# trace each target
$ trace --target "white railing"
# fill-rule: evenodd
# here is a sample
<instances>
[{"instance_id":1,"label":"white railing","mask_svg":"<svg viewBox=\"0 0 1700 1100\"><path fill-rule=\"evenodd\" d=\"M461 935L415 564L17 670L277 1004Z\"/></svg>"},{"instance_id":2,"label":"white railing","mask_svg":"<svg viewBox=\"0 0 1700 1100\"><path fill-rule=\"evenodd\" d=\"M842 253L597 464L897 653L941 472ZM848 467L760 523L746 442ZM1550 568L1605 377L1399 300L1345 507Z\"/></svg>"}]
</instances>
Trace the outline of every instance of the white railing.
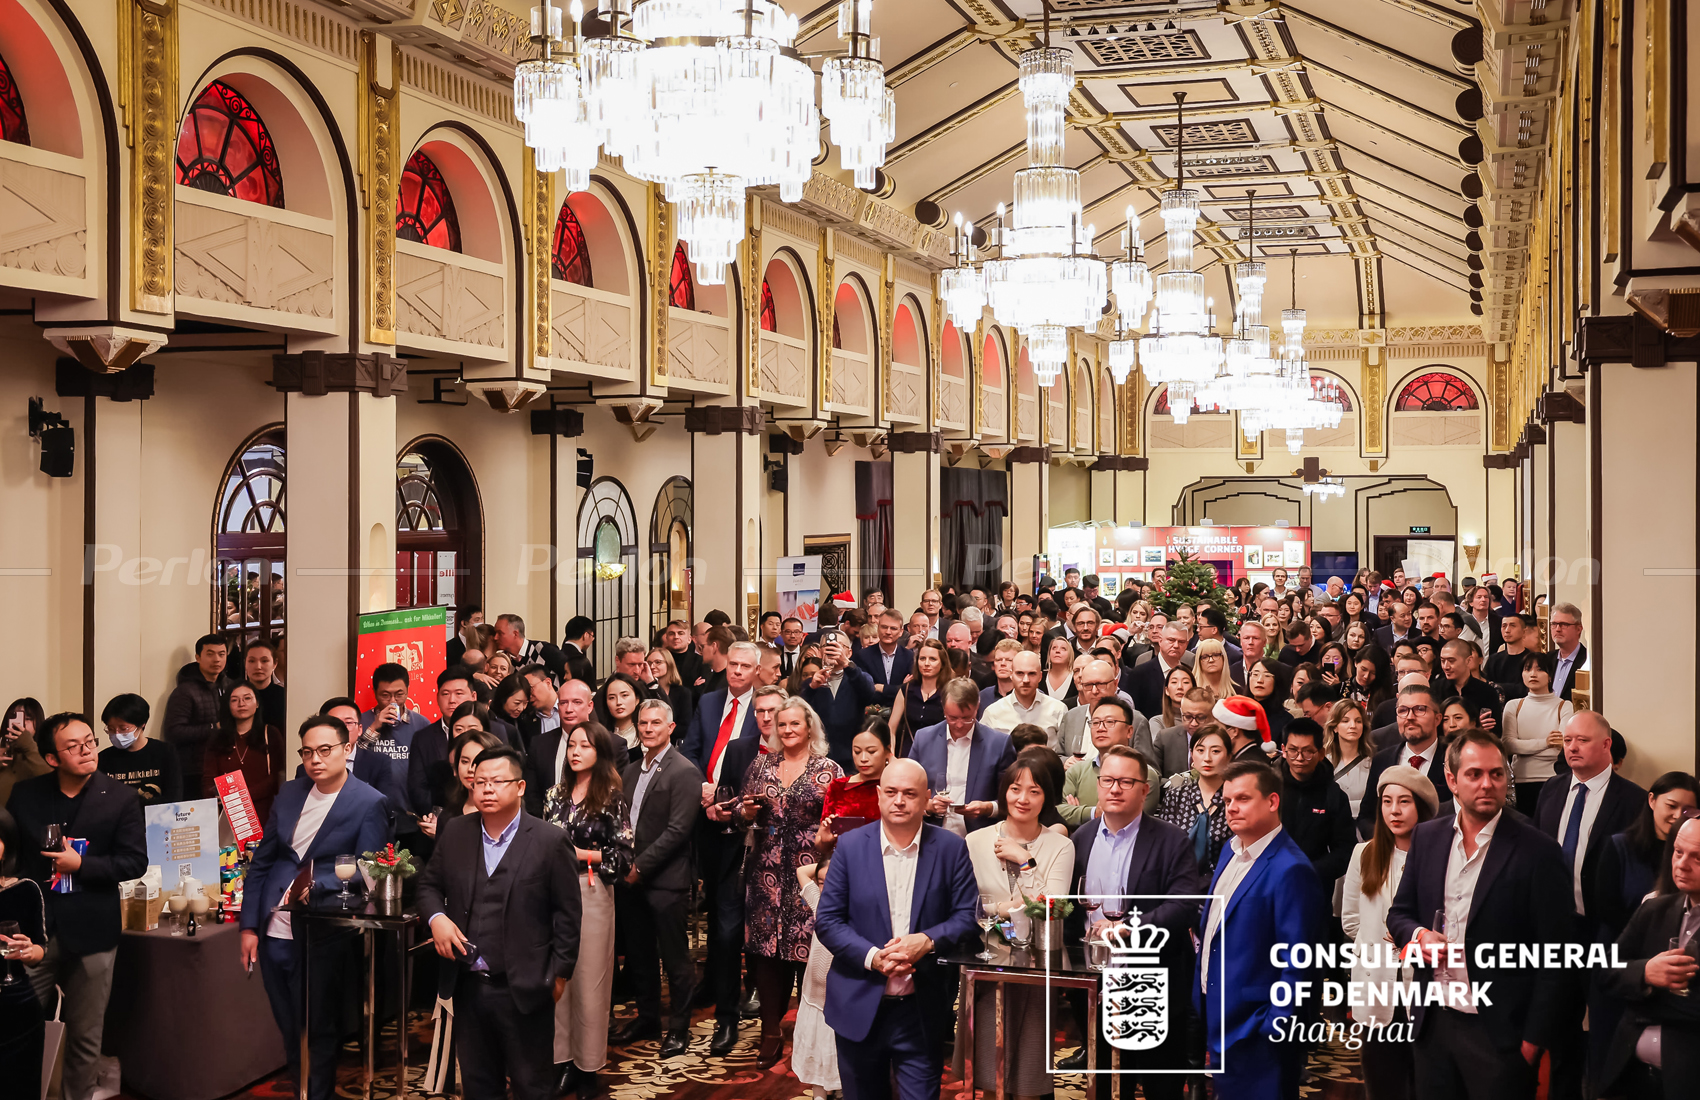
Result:
<instances>
[{"instance_id":1,"label":"white railing","mask_svg":"<svg viewBox=\"0 0 1700 1100\"><path fill-rule=\"evenodd\" d=\"M732 342L729 324L725 318L673 308L669 313L668 330L669 385L702 393L725 394L729 392L733 371L730 355Z\"/></svg>"},{"instance_id":2,"label":"white railing","mask_svg":"<svg viewBox=\"0 0 1700 1100\"><path fill-rule=\"evenodd\" d=\"M984 436L989 439L1002 439L1006 437L1007 429L1007 394L1001 389L986 388L983 392L983 407L981 413L981 429Z\"/></svg>"},{"instance_id":3,"label":"white railing","mask_svg":"<svg viewBox=\"0 0 1700 1100\"><path fill-rule=\"evenodd\" d=\"M1027 394L1017 394L1017 437L1024 440L1038 441L1038 400L1035 396Z\"/></svg>"},{"instance_id":4,"label":"white railing","mask_svg":"<svg viewBox=\"0 0 1700 1100\"><path fill-rule=\"evenodd\" d=\"M806 351L803 341L797 338L777 333L763 331L760 340L760 381L762 397L776 403L805 406L809 403L809 376Z\"/></svg>"},{"instance_id":5,"label":"white railing","mask_svg":"<svg viewBox=\"0 0 1700 1100\"><path fill-rule=\"evenodd\" d=\"M409 241L397 241L395 261L398 345L453 352L469 347L489 350L479 358L505 357L507 350L507 318L512 307L503 267L497 263ZM413 339L402 339L400 334L408 334Z\"/></svg>"},{"instance_id":6,"label":"white railing","mask_svg":"<svg viewBox=\"0 0 1700 1100\"><path fill-rule=\"evenodd\" d=\"M1066 449L1068 445L1068 411L1064 403L1055 396L1060 386L1060 382L1051 387L1052 397L1048 399L1047 429L1049 436L1048 442L1052 447Z\"/></svg>"},{"instance_id":7,"label":"white railing","mask_svg":"<svg viewBox=\"0 0 1700 1100\"><path fill-rule=\"evenodd\" d=\"M938 427L964 431L969 430L969 399L965 379L947 374L942 374L937 405Z\"/></svg>"},{"instance_id":8,"label":"white railing","mask_svg":"<svg viewBox=\"0 0 1700 1100\"><path fill-rule=\"evenodd\" d=\"M1446 446L1480 444L1482 414L1478 412L1448 413L1424 412L1391 414L1388 436L1390 446Z\"/></svg>"},{"instance_id":9,"label":"white railing","mask_svg":"<svg viewBox=\"0 0 1700 1100\"><path fill-rule=\"evenodd\" d=\"M175 204L174 280L179 310L187 314L237 320L264 321L270 314L286 314L288 319L273 318L272 323L329 332L335 330L337 253L331 221L178 185Z\"/></svg>"},{"instance_id":10,"label":"white railing","mask_svg":"<svg viewBox=\"0 0 1700 1100\"><path fill-rule=\"evenodd\" d=\"M81 159L12 142L0 142L0 255L0 285L92 297L98 292L88 259L89 225L87 167Z\"/></svg>"},{"instance_id":11,"label":"white railing","mask_svg":"<svg viewBox=\"0 0 1700 1100\"><path fill-rule=\"evenodd\" d=\"M834 411L866 416L871 414L873 406L870 363L866 355L834 349L832 357L831 404Z\"/></svg>"},{"instance_id":12,"label":"white railing","mask_svg":"<svg viewBox=\"0 0 1700 1100\"><path fill-rule=\"evenodd\" d=\"M557 280L551 280L551 361L559 361L559 368L614 380L631 380L634 372L633 339L632 329L634 313L628 296Z\"/></svg>"},{"instance_id":13,"label":"white railing","mask_svg":"<svg viewBox=\"0 0 1700 1100\"><path fill-rule=\"evenodd\" d=\"M890 404L887 413L892 420L918 424L924 420L926 413L926 377L922 368L916 365L894 361L891 366Z\"/></svg>"}]
</instances>

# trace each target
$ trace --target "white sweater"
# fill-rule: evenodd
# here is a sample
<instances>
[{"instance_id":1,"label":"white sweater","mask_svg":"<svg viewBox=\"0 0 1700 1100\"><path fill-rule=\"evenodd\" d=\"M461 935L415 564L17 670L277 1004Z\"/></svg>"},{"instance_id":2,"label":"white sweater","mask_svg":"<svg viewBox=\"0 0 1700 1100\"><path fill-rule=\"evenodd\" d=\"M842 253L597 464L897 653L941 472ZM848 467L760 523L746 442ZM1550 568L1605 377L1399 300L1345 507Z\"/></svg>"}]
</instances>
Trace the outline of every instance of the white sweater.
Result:
<instances>
[{"instance_id":1,"label":"white sweater","mask_svg":"<svg viewBox=\"0 0 1700 1100\"><path fill-rule=\"evenodd\" d=\"M1386 881L1376 895L1366 898L1362 893L1362 862L1368 843L1359 843L1354 850L1343 884L1341 915L1343 931L1359 945L1381 944L1388 948L1386 918L1404 871L1407 852L1396 848L1392 855ZM1360 962L1354 965L1350 979L1355 983L1411 981L1411 971L1390 967L1367 967ZM1354 1020L1366 1023L1390 1023L1393 1018L1393 1008L1385 1004L1352 1007L1349 1011Z\"/></svg>"},{"instance_id":2,"label":"white sweater","mask_svg":"<svg viewBox=\"0 0 1700 1100\"><path fill-rule=\"evenodd\" d=\"M1573 703L1552 692L1531 694L1508 703L1504 709L1502 720L1504 742L1513 756L1514 781L1520 783L1542 782L1555 774L1554 763L1563 749L1548 745L1547 740L1550 733L1562 730L1574 712Z\"/></svg>"}]
</instances>

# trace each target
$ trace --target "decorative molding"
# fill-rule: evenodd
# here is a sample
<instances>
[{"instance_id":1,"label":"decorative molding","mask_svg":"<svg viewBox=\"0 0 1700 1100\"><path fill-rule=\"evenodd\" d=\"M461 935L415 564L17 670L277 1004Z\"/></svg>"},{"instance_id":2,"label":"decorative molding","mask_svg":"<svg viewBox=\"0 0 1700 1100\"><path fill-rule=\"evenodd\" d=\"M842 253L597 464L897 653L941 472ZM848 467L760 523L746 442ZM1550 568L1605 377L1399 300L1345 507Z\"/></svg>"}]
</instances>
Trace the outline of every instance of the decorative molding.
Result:
<instances>
[{"instance_id":1,"label":"decorative molding","mask_svg":"<svg viewBox=\"0 0 1700 1100\"><path fill-rule=\"evenodd\" d=\"M887 445L892 453L918 453L937 454L942 452L942 432L896 431L890 433L886 438Z\"/></svg>"},{"instance_id":2,"label":"decorative molding","mask_svg":"<svg viewBox=\"0 0 1700 1100\"><path fill-rule=\"evenodd\" d=\"M87 211L85 201L87 181L81 176L10 158L7 154L20 146L0 144L0 268L82 281L87 275Z\"/></svg>"},{"instance_id":3,"label":"decorative molding","mask_svg":"<svg viewBox=\"0 0 1700 1100\"><path fill-rule=\"evenodd\" d=\"M1510 362L1503 360L1497 360L1491 363L1489 370L1489 399L1491 408L1490 449L1503 452L1507 447L1508 424L1510 417L1509 409L1513 398L1509 384Z\"/></svg>"},{"instance_id":4,"label":"decorative molding","mask_svg":"<svg viewBox=\"0 0 1700 1100\"><path fill-rule=\"evenodd\" d=\"M1363 401L1364 449L1367 454L1382 455L1386 450L1384 427L1386 420L1386 407L1387 367L1384 361L1372 364L1369 360L1369 349L1364 349L1360 354L1360 385Z\"/></svg>"},{"instance_id":5,"label":"decorative molding","mask_svg":"<svg viewBox=\"0 0 1700 1100\"><path fill-rule=\"evenodd\" d=\"M685 410L684 419L685 430L692 434L716 435L728 433L741 433L754 436L762 433L765 420L762 410L757 405L718 405L693 407Z\"/></svg>"},{"instance_id":6,"label":"decorative molding","mask_svg":"<svg viewBox=\"0 0 1700 1100\"><path fill-rule=\"evenodd\" d=\"M536 170L534 151L527 145L525 152L525 166L522 172L527 256L530 268L528 297L532 315L532 346L529 353L538 366L547 368L552 352L552 317L553 301L552 286L553 188L554 174Z\"/></svg>"},{"instance_id":7,"label":"decorative molding","mask_svg":"<svg viewBox=\"0 0 1700 1100\"><path fill-rule=\"evenodd\" d=\"M500 85L412 51L403 52L397 71L398 81L414 90L494 122L517 134L519 127L513 116L511 92ZM506 67L511 80L512 62Z\"/></svg>"},{"instance_id":8,"label":"decorative molding","mask_svg":"<svg viewBox=\"0 0 1700 1100\"><path fill-rule=\"evenodd\" d=\"M1640 313L1614 316L1584 316L1578 320L1576 332L1576 354L1584 372L1604 362L1627 362L1638 368L1662 368L1668 361L1689 362L1700 360L1700 337L1678 337L1669 334Z\"/></svg>"},{"instance_id":9,"label":"decorative molding","mask_svg":"<svg viewBox=\"0 0 1700 1100\"><path fill-rule=\"evenodd\" d=\"M1685 287L1672 289L1630 289L1625 300L1640 315L1675 337L1688 338L1700 335L1700 287Z\"/></svg>"},{"instance_id":10,"label":"decorative molding","mask_svg":"<svg viewBox=\"0 0 1700 1100\"><path fill-rule=\"evenodd\" d=\"M103 373L89 370L76 360L60 358L55 367L55 388L57 396L86 398L97 397L123 402L148 399L154 395L154 364L143 363L115 373Z\"/></svg>"},{"instance_id":11,"label":"decorative molding","mask_svg":"<svg viewBox=\"0 0 1700 1100\"><path fill-rule=\"evenodd\" d=\"M659 397L647 396L632 396L598 399L597 405L608 408L617 422L628 428L637 444L645 441L660 425L659 421L652 421L652 416L662 408L662 401Z\"/></svg>"},{"instance_id":12,"label":"decorative molding","mask_svg":"<svg viewBox=\"0 0 1700 1100\"><path fill-rule=\"evenodd\" d=\"M753 399L760 395L760 287L762 279L762 207L759 198L750 195L746 201L746 235L742 246L745 272L742 284L744 337L741 350L745 358L745 377L744 394ZM663 201L658 189L652 187L652 203Z\"/></svg>"},{"instance_id":13,"label":"decorative molding","mask_svg":"<svg viewBox=\"0 0 1700 1100\"><path fill-rule=\"evenodd\" d=\"M404 251L397 253L395 265L395 307L398 332L496 349L506 347L508 312L511 300L504 276L475 267L459 254L419 245L420 252Z\"/></svg>"},{"instance_id":14,"label":"decorative molding","mask_svg":"<svg viewBox=\"0 0 1700 1100\"><path fill-rule=\"evenodd\" d=\"M143 313L168 314L172 313L173 263L174 150L177 134L178 32L176 0L133 0L122 8L129 25L120 29L120 93L131 156L130 202L131 308Z\"/></svg>"},{"instance_id":15,"label":"decorative molding","mask_svg":"<svg viewBox=\"0 0 1700 1100\"><path fill-rule=\"evenodd\" d=\"M835 319L836 277L834 230L828 226L818 229L816 286L817 296L817 342L819 407L823 409L834 396L834 341L832 337Z\"/></svg>"},{"instance_id":16,"label":"decorative molding","mask_svg":"<svg viewBox=\"0 0 1700 1100\"><path fill-rule=\"evenodd\" d=\"M934 281L934 271L895 256L893 261L895 280L915 288L932 288Z\"/></svg>"},{"instance_id":17,"label":"decorative molding","mask_svg":"<svg viewBox=\"0 0 1700 1100\"><path fill-rule=\"evenodd\" d=\"M362 32L359 79L362 100L359 111L359 133L362 197L365 210L367 261L364 266L367 343L394 345L398 326L396 300L395 211L400 170L398 73L403 53L391 42L390 86L381 86L376 79L379 38L374 32Z\"/></svg>"},{"instance_id":18,"label":"decorative molding","mask_svg":"<svg viewBox=\"0 0 1700 1100\"><path fill-rule=\"evenodd\" d=\"M477 379L469 378L463 383L467 391L485 402L492 410L503 413L517 412L547 392L545 384L540 381L518 378Z\"/></svg>"},{"instance_id":19,"label":"decorative molding","mask_svg":"<svg viewBox=\"0 0 1700 1100\"><path fill-rule=\"evenodd\" d=\"M757 199L762 203L761 216L763 226L788 235L804 246L813 247L819 242L820 227L816 222L782 203L769 200Z\"/></svg>"},{"instance_id":20,"label":"decorative molding","mask_svg":"<svg viewBox=\"0 0 1700 1100\"><path fill-rule=\"evenodd\" d=\"M254 203L196 194L192 200L179 199L176 204L175 289L179 298L231 304L330 321L335 313L335 245L333 235L290 223L270 208Z\"/></svg>"},{"instance_id":21,"label":"decorative molding","mask_svg":"<svg viewBox=\"0 0 1700 1100\"><path fill-rule=\"evenodd\" d=\"M1541 395L1537 407L1536 416L1542 423L1549 424L1561 422L1580 424L1586 423L1586 409L1582 402L1564 390L1554 390Z\"/></svg>"},{"instance_id":22,"label":"decorative molding","mask_svg":"<svg viewBox=\"0 0 1700 1100\"><path fill-rule=\"evenodd\" d=\"M1048 465L1051 459L1051 448L1048 444L1040 446L1020 446L1011 448L1006 455L1006 462L1010 464L1033 463L1044 465Z\"/></svg>"},{"instance_id":23,"label":"decorative molding","mask_svg":"<svg viewBox=\"0 0 1700 1100\"><path fill-rule=\"evenodd\" d=\"M281 393L299 393L305 396L322 396L332 393L366 393L383 398L406 392L406 362L386 353L355 354L308 351L296 354L274 354L272 386Z\"/></svg>"},{"instance_id":24,"label":"decorative molding","mask_svg":"<svg viewBox=\"0 0 1700 1100\"><path fill-rule=\"evenodd\" d=\"M896 298L893 280L894 269L889 256L882 267L879 285L879 332L882 337L878 340L879 362L879 393L876 419L885 421L889 419L892 402L893 341L889 337L894 330Z\"/></svg>"},{"instance_id":25,"label":"decorative molding","mask_svg":"<svg viewBox=\"0 0 1700 1100\"><path fill-rule=\"evenodd\" d=\"M234 18L258 26L317 51L338 57L350 63L357 63L360 47L360 31L354 23L312 5L299 4L286 0L193 0L199 5L221 11ZM389 3L384 0L351 0L348 6L374 16L383 22L408 17L412 7L412 0L401 3Z\"/></svg>"},{"instance_id":26,"label":"decorative molding","mask_svg":"<svg viewBox=\"0 0 1700 1100\"><path fill-rule=\"evenodd\" d=\"M53 346L70 355L90 371L103 374L115 374L128 368L144 357L152 354L168 342L168 334L118 326L98 325L47 329L44 334Z\"/></svg>"},{"instance_id":27,"label":"decorative molding","mask_svg":"<svg viewBox=\"0 0 1700 1100\"><path fill-rule=\"evenodd\" d=\"M836 232L833 241L833 249L836 256L859 265L877 275L883 265L884 253L877 248L844 232Z\"/></svg>"},{"instance_id":28,"label":"decorative molding","mask_svg":"<svg viewBox=\"0 0 1700 1100\"><path fill-rule=\"evenodd\" d=\"M650 184L647 211L649 236L652 246L652 269L650 281L652 306L649 312L652 328L648 368L649 384L657 386L666 386L670 372L670 350L671 268L676 245L674 208L665 198L660 184Z\"/></svg>"}]
</instances>

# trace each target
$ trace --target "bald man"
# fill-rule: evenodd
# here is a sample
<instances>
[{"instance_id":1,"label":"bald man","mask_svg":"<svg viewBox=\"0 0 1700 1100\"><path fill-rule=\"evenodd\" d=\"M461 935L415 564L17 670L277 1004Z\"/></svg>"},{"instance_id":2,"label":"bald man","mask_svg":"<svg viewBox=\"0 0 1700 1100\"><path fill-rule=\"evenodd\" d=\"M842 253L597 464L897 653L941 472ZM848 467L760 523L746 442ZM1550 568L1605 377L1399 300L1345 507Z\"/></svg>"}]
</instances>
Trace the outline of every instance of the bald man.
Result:
<instances>
[{"instance_id":1,"label":"bald man","mask_svg":"<svg viewBox=\"0 0 1700 1100\"><path fill-rule=\"evenodd\" d=\"M1065 703L1039 690L1043 673L1038 653L1023 651L1015 656L1013 666L1013 690L986 708L981 720L984 725L1008 733L1021 724L1032 724L1044 729L1053 746L1057 744L1060 724L1069 710Z\"/></svg>"}]
</instances>

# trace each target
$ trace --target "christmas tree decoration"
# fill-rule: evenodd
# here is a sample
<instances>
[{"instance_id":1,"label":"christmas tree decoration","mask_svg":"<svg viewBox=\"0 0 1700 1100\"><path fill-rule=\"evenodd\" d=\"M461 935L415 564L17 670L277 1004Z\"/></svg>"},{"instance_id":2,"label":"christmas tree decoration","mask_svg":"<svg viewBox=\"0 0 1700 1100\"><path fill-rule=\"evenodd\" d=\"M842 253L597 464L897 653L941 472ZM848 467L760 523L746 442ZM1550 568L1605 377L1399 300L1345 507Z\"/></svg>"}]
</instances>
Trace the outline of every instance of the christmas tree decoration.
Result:
<instances>
[{"instance_id":1,"label":"christmas tree decoration","mask_svg":"<svg viewBox=\"0 0 1700 1100\"><path fill-rule=\"evenodd\" d=\"M1154 603L1171 615L1182 604L1196 608L1200 602L1207 602L1231 618L1235 602L1231 590L1219 583L1214 566L1199 560L1195 554L1182 550L1167 565L1165 579L1156 592Z\"/></svg>"}]
</instances>

